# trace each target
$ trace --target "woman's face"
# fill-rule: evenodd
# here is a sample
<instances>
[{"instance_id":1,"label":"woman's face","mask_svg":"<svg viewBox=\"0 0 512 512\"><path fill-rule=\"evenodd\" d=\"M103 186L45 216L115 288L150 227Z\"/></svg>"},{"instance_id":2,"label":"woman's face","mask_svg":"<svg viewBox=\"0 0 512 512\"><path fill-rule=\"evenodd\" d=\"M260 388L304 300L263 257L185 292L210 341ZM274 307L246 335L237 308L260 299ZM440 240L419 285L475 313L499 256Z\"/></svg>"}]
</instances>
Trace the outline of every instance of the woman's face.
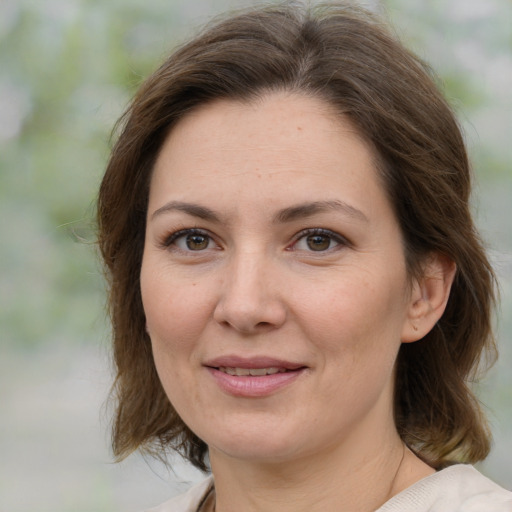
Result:
<instances>
[{"instance_id":1,"label":"woman's face","mask_svg":"<svg viewBox=\"0 0 512 512\"><path fill-rule=\"evenodd\" d=\"M248 104L225 100L206 105L182 119L167 138L156 163L150 189L146 238L141 274L142 297L157 370L168 397L186 424L209 445L211 452L241 459L283 461L350 443L359 436L370 440L393 426L392 404L393 369L411 304L400 230L375 169L371 151L349 122L334 116L326 103L306 96L270 92L265 98Z\"/></svg>"}]
</instances>

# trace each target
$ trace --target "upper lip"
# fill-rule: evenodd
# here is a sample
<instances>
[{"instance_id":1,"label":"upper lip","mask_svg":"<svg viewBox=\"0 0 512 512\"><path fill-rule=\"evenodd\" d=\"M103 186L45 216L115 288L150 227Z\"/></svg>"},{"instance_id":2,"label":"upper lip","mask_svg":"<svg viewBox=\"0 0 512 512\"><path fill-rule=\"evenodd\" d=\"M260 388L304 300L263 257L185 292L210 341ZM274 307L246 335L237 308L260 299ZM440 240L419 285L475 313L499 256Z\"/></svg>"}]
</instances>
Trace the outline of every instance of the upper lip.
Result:
<instances>
[{"instance_id":1,"label":"upper lip","mask_svg":"<svg viewBox=\"0 0 512 512\"><path fill-rule=\"evenodd\" d=\"M207 360L203 364L208 367L214 368L218 368L222 367L227 368L260 369L267 368L279 368L289 370L295 370L306 366L302 364L266 356L244 357L233 355L226 355Z\"/></svg>"}]
</instances>

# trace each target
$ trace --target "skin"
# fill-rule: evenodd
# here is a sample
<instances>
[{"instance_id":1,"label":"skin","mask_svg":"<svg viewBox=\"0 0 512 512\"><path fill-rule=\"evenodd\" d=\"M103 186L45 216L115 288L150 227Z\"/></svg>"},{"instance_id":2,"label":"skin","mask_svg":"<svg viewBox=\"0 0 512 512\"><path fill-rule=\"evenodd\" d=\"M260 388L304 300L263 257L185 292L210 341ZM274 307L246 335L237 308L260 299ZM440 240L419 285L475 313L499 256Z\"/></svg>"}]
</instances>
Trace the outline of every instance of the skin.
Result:
<instances>
[{"instance_id":1,"label":"skin","mask_svg":"<svg viewBox=\"0 0 512 512\"><path fill-rule=\"evenodd\" d=\"M205 105L183 118L166 139L156 163L150 189L146 237L141 276L142 297L157 370L169 399L187 425L208 444L217 493L216 512L266 510L370 511L433 470L404 448L395 429L392 410L394 367L400 343L417 341L431 329L444 310L455 267L436 255L429 259L423 280L411 280L407 274L400 229L375 169L372 151L348 120L334 115L328 105L318 99L281 91L247 103L224 100ZM262 396L237 396L221 388L207 364L225 355L245 358L266 357L293 362L301 367L290 383Z\"/></svg>"}]
</instances>

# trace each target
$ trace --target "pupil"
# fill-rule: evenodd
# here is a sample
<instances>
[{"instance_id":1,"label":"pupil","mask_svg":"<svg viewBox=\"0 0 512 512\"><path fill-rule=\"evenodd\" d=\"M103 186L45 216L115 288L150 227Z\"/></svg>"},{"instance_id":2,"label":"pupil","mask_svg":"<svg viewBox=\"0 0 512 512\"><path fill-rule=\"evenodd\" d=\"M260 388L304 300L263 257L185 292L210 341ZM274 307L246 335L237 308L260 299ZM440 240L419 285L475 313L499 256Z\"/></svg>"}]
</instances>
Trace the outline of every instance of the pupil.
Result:
<instances>
[{"instance_id":1,"label":"pupil","mask_svg":"<svg viewBox=\"0 0 512 512\"><path fill-rule=\"evenodd\" d=\"M309 248L314 251L322 251L328 249L330 245L330 238L324 235L312 235L307 237L307 243Z\"/></svg>"},{"instance_id":2,"label":"pupil","mask_svg":"<svg viewBox=\"0 0 512 512\"><path fill-rule=\"evenodd\" d=\"M208 245L208 237L200 234L187 235L186 243L189 250L200 250L205 249Z\"/></svg>"}]
</instances>

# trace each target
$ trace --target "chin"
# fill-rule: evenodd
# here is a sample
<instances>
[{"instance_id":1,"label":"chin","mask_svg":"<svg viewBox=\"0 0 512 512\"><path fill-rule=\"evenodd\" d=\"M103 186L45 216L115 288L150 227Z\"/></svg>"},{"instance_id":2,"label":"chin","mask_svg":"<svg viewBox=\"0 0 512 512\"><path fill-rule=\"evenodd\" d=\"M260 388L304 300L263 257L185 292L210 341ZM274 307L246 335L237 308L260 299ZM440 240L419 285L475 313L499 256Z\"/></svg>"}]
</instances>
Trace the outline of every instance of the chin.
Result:
<instances>
[{"instance_id":1,"label":"chin","mask_svg":"<svg viewBox=\"0 0 512 512\"><path fill-rule=\"evenodd\" d=\"M287 446L271 444L257 441L245 444L235 445L231 442L229 445L217 446L213 446L209 447L211 459L215 459L215 453L220 452L225 457L255 464L278 464L288 462L299 456L296 449Z\"/></svg>"},{"instance_id":2,"label":"chin","mask_svg":"<svg viewBox=\"0 0 512 512\"><path fill-rule=\"evenodd\" d=\"M217 430L223 432L223 436L212 436L208 439L203 438L210 448L210 457L215 458L215 453L219 452L230 458L258 463L266 463L271 464L284 462L303 455L307 448L307 439L297 439L297 428L283 428L282 424L277 427L273 425L264 426L256 425L249 429L246 423L241 429L224 428ZM290 434L295 433L295 437Z\"/></svg>"}]
</instances>

